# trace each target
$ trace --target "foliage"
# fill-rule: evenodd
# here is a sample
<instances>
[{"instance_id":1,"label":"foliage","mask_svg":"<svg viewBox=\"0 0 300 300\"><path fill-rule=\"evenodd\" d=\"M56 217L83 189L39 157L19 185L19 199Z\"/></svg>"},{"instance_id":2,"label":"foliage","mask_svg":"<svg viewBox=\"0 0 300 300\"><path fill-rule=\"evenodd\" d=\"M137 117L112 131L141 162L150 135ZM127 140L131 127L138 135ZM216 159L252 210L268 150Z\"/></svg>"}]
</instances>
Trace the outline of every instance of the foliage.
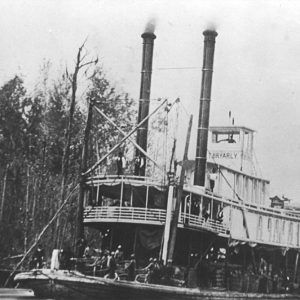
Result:
<instances>
[{"instance_id":1,"label":"foliage","mask_svg":"<svg viewBox=\"0 0 300 300\"><path fill-rule=\"evenodd\" d=\"M32 93L27 93L22 79L16 76L4 84L0 89L0 266L1 258L22 253L29 248L41 230L48 222L57 210L60 199L60 190L63 154L72 87L69 77L64 74L50 84L46 73L41 74L43 78ZM134 121L134 104L127 94L117 93L106 78L101 68L95 68L93 76L85 79L85 83L88 87L85 95L87 101L93 101L126 132L130 130ZM81 156L81 145L83 130L85 125L86 103L79 103L80 99L76 99L73 124L71 131L69 174L66 184L66 194L77 182ZM103 120L95 116L90 141L90 165L97 159L95 150L98 146L101 154L107 150L106 146L117 141L120 137L116 129L107 126ZM64 242L74 247L75 220L77 199L74 197L66 209L62 232ZM51 228L42 243L47 246L48 258L54 246L54 241L55 228Z\"/></svg>"},{"instance_id":2,"label":"foliage","mask_svg":"<svg viewBox=\"0 0 300 300\"><path fill-rule=\"evenodd\" d=\"M97 68L94 73L91 79L91 87L87 94L87 100L93 102L99 108L120 128L125 132L131 131L136 120L136 113L133 99L129 98L128 93L117 93L115 88L111 86L101 68ZM111 146L119 142L124 136L110 124L101 116L95 112L95 114L92 131L92 146L90 156L90 164L97 160L96 154L98 153L101 156L107 152ZM128 151L128 144L122 145L122 151L124 152L125 156Z\"/></svg>"}]
</instances>

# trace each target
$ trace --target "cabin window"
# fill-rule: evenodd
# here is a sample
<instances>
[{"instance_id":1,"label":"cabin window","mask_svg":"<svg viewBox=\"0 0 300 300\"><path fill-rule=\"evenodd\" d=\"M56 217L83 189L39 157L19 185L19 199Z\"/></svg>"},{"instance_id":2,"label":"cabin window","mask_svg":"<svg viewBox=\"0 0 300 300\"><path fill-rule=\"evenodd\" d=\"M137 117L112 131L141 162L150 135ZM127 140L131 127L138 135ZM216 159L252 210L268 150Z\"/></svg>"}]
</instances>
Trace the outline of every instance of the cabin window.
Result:
<instances>
[{"instance_id":1,"label":"cabin window","mask_svg":"<svg viewBox=\"0 0 300 300\"><path fill-rule=\"evenodd\" d=\"M289 227L288 240L288 244L293 244L293 222L290 222Z\"/></svg>"},{"instance_id":2,"label":"cabin window","mask_svg":"<svg viewBox=\"0 0 300 300\"><path fill-rule=\"evenodd\" d=\"M262 216L259 216L257 230L257 240L261 240L262 238Z\"/></svg>"},{"instance_id":3,"label":"cabin window","mask_svg":"<svg viewBox=\"0 0 300 300\"><path fill-rule=\"evenodd\" d=\"M272 235L271 237L272 231L272 219L270 218L268 218L268 231L269 241L271 241Z\"/></svg>"}]
</instances>

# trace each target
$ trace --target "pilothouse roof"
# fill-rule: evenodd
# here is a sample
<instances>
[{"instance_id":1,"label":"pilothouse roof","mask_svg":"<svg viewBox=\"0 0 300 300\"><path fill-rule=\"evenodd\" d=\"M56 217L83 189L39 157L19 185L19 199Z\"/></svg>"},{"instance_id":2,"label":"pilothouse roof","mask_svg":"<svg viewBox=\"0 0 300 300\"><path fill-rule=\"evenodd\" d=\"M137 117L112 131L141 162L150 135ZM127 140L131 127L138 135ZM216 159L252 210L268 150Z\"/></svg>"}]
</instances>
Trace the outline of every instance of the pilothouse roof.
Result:
<instances>
[{"instance_id":1,"label":"pilothouse roof","mask_svg":"<svg viewBox=\"0 0 300 300\"><path fill-rule=\"evenodd\" d=\"M210 126L208 130L220 133L239 133L241 131L249 132L253 133L256 131L248 127L242 126L237 126L233 125L235 126Z\"/></svg>"}]
</instances>

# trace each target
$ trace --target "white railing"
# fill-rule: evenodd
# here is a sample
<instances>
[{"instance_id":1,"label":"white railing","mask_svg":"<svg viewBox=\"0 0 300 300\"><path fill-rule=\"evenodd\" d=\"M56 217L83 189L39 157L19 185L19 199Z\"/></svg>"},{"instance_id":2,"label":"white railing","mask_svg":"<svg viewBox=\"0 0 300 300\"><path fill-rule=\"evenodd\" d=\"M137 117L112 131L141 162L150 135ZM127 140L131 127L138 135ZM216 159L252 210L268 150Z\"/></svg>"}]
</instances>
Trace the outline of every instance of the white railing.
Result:
<instances>
[{"instance_id":1,"label":"white railing","mask_svg":"<svg viewBox=\"0 0 300 300\"><path fill-rule=\"evenodd\" d=\"M103 222L116 222L135 223L139 223L157 225L162 225L165 223L166 215L166 210L162 209L157 209L134 207L103 206L99 206L95 207L86 207L84 214L84 223ZM195 215L185 213L181 213L179 219L178 226L182 227L205 230L225 235L228 235L228 228L226 225L211 219L206 220L202 217Z\"/></svg>"},{"instance_id":2,"label":"white railing","mask_svg":"<svg viewBox=\"0 0 300 300\"><path fill-rule=\"evenodd\" d=\"M199 216L186 213L181 213L180 218L179 224L183 224L186 227L190 227L202 229L223 234L229 235L229 227L224 224L217 221L209 218L206 221L205 218Z\"/></svg>"},{"instance_id":3,"label":"white railing","mask_svg":"<svg viewBox=\"0 0 300 300\"><path fill-rule=\"evenodd\" d=\"M84 212L84 223L93 222L103 222L107 221L120 222L146 223L156 224L160 225L165 222L166 215L166 211L162 209L141 208L137 207L128 207L106 206L100 206L96 207L87 207Z\"/></svg>"},{"instance_id":4,"label":"white railing","mask_svg":"<svg viewBox=\"0 0 300 300\"><path fill-rule=\"evenodd\" d=\"M162 187L160 186L165 186L166 181L165 181L161 178L156 178L144 176L126 175L122 175L118 176L118 175L97 174L97 175L90 177L87 178L86 183L87 185L91 185L96 186L99 184L108 183L116 183L114 184L121 183L130 184L134 183L137 185L142 185L157 186Z\"/></svg>"}]
</instances>

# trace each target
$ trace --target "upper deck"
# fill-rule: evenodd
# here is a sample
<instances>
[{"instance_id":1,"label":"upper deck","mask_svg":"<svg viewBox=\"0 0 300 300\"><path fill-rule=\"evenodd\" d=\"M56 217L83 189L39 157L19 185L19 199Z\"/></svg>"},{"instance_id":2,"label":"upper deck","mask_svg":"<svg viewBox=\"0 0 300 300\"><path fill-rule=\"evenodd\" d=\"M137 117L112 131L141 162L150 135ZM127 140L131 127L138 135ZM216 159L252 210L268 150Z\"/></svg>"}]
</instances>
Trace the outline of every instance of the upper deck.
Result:
<instances>
[{"instance_id":1,"label":"upper deck","mask_svg":"<svg viewBox=\"0 0 300 300\"><path fill-rule=\"evenodd\" d=\"M300 248L300 216L296 212L243 202L237 199L223 197L197 186L185 185L179 216L178 227L188 230L206 231L211 232L221 237L231 238L240 241L246 241L283 247ZM90 192L86 194L86 202L84 216L84 224L91 226L96 226L101 223L138 224L157 226L165 226L167 210L166 196L166 186L152 185L156 181L149 178L142 180L133 177L111 175L108 177L99 175L94 178L89 178L88 184L91 188ZM249 233L249 238L246 234L243 220L242 211L244 211ZM221 222L217 216L221 209L224 213L224 218ZM204 216L203 211L208 211L208 217Z\"/></svg>"},{"instance_id":2,"label":"upper deck","mask_svg":"<svg viewBox=\"0 0 300 300\"><path fill-rule=\"evenodd\" d=\"M208 150L209 156L206 170L207 174L204 188L193 184L194 161L185 162L186 175L178 223L178 227L188 230L208 231L220 236L242 241L286 247L300 248L300 215L290 210L272 208L268 205L269 195L269 181L257 175L253 157L253 130L240 126L230 126L226 127L210 127ZM156 226L162 226L166 223L168 188L165 176L142 177L133 175L133 168L128 166L125 175L119 176L105 168L105 173L98 169L95 174L87 179L86 183L89 188L86 193L84 221L86 225L96 226L101 223L121 223L142 224ZM211 188L211 173L214 173L214 189ZM225 217L220 221L217 216L221 210ZM175 201L173 196L173 211Z\"/></svg>"}]
</instances>

